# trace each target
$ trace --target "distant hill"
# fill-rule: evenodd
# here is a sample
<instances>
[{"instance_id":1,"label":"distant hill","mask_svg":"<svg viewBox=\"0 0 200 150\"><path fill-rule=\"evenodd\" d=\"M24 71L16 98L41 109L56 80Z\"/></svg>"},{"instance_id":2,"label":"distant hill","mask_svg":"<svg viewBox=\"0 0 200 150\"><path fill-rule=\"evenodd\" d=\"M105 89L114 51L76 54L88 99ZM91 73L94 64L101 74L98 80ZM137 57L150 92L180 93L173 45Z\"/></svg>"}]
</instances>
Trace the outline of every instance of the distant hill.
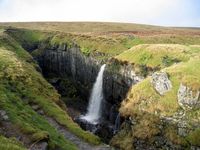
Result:
<instances>
[{"instance_id":1,"label":"distant hill","mask_svg":"<svg viewBox=\"0 0 200 150\"><path fill-rule=\"evenodd\" d=\"M165 27L149 25L140 24L126 23L121 23L103 22L15 22L11 23L0 23L0 25L7 26L11 26L21 28L33 29L40 30L49 30L53 31L70 32L112 32L110 31L117 32L117 31L124 32L128 31L137 32L161 32L165 33L174 32L182 32L183 30L189 32L199 31L199 28L181 28L173 27L175 28L169 27Z\"/></svg>"}]
</instances>

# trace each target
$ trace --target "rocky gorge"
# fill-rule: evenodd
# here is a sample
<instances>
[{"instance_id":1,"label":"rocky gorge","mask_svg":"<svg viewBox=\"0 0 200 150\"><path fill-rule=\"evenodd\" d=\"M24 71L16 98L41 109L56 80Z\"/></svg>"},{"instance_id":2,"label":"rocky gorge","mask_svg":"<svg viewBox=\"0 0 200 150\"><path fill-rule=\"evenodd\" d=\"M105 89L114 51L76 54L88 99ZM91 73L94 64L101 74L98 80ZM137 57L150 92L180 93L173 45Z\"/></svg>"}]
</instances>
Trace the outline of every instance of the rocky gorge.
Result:
<instances>
[{"instance_id":1,"label":"rocky gorge","mask_svg":"<svg viewBox=\"0 0 200 150\"><path fill-rule=\"evenodd\" d=\"M88 57L81 53L80 46L74 45L68 49L67 44L63 44L61 45L53 46L49 48L45 48L42 54L36 57L42 69L45 76L57 77L62 78L70 78L75 85L75 88L80 92L80 96L85 98L87 100L89 94L84 94L90 92L91 87L94 82L101 64L105 63L105 61L97 60L92 57ZM115 60L108 60L108 66L105 71L103 85L105 100L103 103L103 108L102 123L97 127L97 131L93 131L93 132L107 140L104 141L108 142L110 138L114 135L114 128L119 111L120 104L127 94L129 90L129 88L136 84L145 78L140 75L136 75L134 68L131 64L125 64L118 62ZM170 118L166 117L161 118L161 123L156 125L162 130L168 125L177 126L179 136L187 136L187 127L188 125L186 120L183 120L185 112L181 111L174 116ZM167 72L159 73L152 73L152 85L159 94L163 95L171 89L172 87L171 81L168 78ZM156 143L151 143L150 145L143 140L139 140L135 143L136 149L156 149L160 147L165 148L177 149L181 149L180 145L175 145L166 140L161 134L166 134L161 132L159 136L156 137ZM195 106L197 104L199 97L199 92L193 97L192 91L181 85L177 94L180 106L186 105L191 106L191 105ZM93 126L77 121L84 129L92 131L93 127ZM134 125L135 121L131 119L129 125ZM124 118L126 124L128 120ZM150 146L152 144L155 146ZM194 99L193 101L190 99Z\"/></svg>"},{"instance_id":2,"label":"rocky gorge","mask_svg":"<svg viewBox=\"0 0 200 150\"><path fill-rule=\"evenodd\" d=\"M34 57L38 62L41 68L44 75L49 81L54 82L51 84L57 85L57 89L64 89L58 85L57 81L58 82L64 79L69 79L73 86L76 90L81 98L81 101L85 101L87 103L91 89L97 75L99 69L102 64L108 62L106 69L105 69L103 81L104 98L102 110L102 124L98 128L100 127L99 135L103 137L108 140L112 137L114 131L115 122L119 112L118 110L120 106L121 101L125 98L126 94L131 86L142 80L144 78L141 76L137 76L133 70L133 66L128 64L121 64L113 60L99 60L92 57L85 56L81 51L78 45L74 44L69 47L65 42L60 45L45 46L45 43L41 43L36 51L42 51L40 54ZM80 106L82 110L86 110L87 105L83 106ZM69 93L69 91L60 91L63 95L67 94L65 92ZM109 132L107 134L108 137L105 137L105 132ZM75 120L80 116L74 116ZM101 134L101 130L106 130ZM86 113L81 111L79 109L80 113ZM86 129L84 125L81 126ZM85 104L81 102L79 103Z\"/></svg>"},{"instance_id":3,"label":"rocky gorge","mask_svg":"<svg viewBox=\"0 0 200 150\"><path fill-rule=\"evenodd\" d=\"M94 133L101 137L103 141L109 143L113 146L120 149L193 149L195 150L199 148L199 109L200 91L197 83L194 87L188 83L182 82L184 73L175 72L186 63L199 64L196 58L189 61L190 53L186 51L184 57L170 59L168 57L162 57L162 63L155 67L148 67L143 64L138 66L143 72L138 73L137 62L131 63L127 61L120 60L113 56L105 59L98 59L98 56L105 57L107 53L98 52L94 52L89 55L84 54L80 45L73 41L69 43L68 41L57 43L51 43L52 37L40 41L35 43L29 41L25 38L21 41L16 36L17 33L22 31L15 29L8 29L7 33L20 42L22 42L22 46L32 55L39 65L38 71L42 72L43 76L56 88L61 95L68 108L68 112L71 116L83 129L92 131L93 126L87 123L81 122L77 119L80 115L86 113L86 109L89 97L92 87L101 65L107 63L104 73L103 86L104 100L102 110L102 116L100 124L96 126ZM145 61L149 58L145 53L145 56L140 59ZM162 68L162 64L166 65L166 58L169 65ZM191 77L189 73L183 79ZM192 76L196 76L196 72L192 72ZM7 117L2 111L3 118ZM155 45L162 48L162 45ZM170 49L170 46L164 46ZM149 45L142 45L146 47Z\"/></svg>"}]
</instances>

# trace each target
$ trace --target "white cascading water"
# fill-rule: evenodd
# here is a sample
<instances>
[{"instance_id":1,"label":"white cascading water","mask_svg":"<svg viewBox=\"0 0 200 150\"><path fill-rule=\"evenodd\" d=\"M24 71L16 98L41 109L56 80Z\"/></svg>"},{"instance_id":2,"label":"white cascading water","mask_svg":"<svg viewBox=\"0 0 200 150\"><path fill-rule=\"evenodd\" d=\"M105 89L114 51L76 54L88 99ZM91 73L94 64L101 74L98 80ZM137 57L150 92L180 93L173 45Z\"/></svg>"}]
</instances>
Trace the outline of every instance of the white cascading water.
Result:
<instances>
[{"instance_id":1,"label":"white cascading water","mask_svg":"<svg viewBox=\"0 0 200 150\"><path fill-rule=\"evenodd\" d=\"M104 97L103 94L103 75L106 64L105 64L103 65L102 65L99 72L94 85L93 86L92 92L90 96L89 103L87 110L87 111L86 115L81 117L81 119L83 119L93 124L99 123L98 122L99 118L100 120L101 114L101 104Z\"/></svg>"}]
</instances>

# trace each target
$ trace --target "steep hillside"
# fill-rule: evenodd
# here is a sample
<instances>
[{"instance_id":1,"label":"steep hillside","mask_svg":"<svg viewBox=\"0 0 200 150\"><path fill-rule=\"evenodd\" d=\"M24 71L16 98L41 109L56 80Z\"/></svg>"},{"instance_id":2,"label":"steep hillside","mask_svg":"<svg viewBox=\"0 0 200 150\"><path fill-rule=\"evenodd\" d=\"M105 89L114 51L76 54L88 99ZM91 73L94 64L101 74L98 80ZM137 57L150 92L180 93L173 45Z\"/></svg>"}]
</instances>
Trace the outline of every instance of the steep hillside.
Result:
<instances>
[{"instance_id":1,"label":"steep hillside","mask_svg":"<svg viewBox=\"0 0 200 150\"><path fill-rule=\"evenodd\" d=\"M0 81L0 96L1 94L0 110L1 118L0 122L1 130L0 130L2 140L7 141L7 139L2 136L10 137L14 137L22 143L23 147L29 148L33 148L38 145L45 145L52 149L58 148L63 149L77 149L76 145L67 139L54 128L45 118L48 117L52 118L54 120L64 128L70 131L77 136L93 144L97 144L101 142L97 137L93 135L88 132L84 131L75 123L72 120L67 114L65 104L58 98L60 97L56 90L42 77L41 73L36 70L40 70L38 66L32 58L14 39L7 35L1 32L0 41ZM15 143L6 144L9 142L5 142L5 146L2 142L1 147L7 146L19 148L22 146L13 146Z\"/></svg>"}]
</instances>

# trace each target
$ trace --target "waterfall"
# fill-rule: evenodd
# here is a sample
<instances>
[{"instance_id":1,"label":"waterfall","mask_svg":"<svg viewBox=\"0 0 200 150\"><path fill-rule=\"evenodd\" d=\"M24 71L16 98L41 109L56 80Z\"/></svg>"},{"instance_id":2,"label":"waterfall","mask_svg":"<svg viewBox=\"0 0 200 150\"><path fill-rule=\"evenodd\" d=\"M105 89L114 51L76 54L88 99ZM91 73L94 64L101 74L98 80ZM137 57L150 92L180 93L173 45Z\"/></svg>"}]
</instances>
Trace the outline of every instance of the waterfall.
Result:
<instances>
[{"instance_id":1,"label":"waterfall","mask_svg":"<svg viewBox=\"0 0 200 150\"><path fill-rule=\"evenodd\" d=\"M118 132L120 128L121 121L120 117L120 113L118 113L118 114L115 121L114 130L114 134Z\"/></svg>"},{"instance_id":2,"label":"waterfall","mask_svg":"<svg viewBox=\"0 0 200 150\"><path fill-rule=\"evenodd\" d=\"M105 64L103 65L102 65L99 72L94 85L93 86L92 92L90 96L89 103L87 110L87 111L86 115L81 117L81 119L83 119L93 124L99 123L98 122L101 116L101 104L104 97L103 94L103 75L106 64Z\"/></svg>"}]
</instances>

